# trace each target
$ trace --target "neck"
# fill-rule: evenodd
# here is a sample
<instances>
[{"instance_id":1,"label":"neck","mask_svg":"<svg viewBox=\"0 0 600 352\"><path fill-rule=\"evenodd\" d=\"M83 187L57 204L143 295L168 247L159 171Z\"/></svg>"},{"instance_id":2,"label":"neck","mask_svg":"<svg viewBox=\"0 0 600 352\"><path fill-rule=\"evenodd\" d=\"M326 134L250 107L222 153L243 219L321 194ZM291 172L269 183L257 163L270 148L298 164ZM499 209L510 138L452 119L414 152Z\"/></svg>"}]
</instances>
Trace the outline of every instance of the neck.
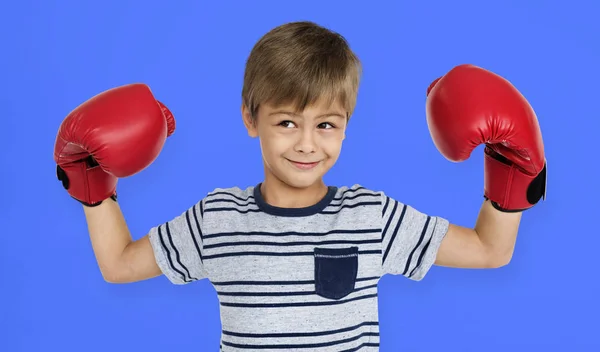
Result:
<instances>
[{"instance_id":1,"label":"neck","mask_svg":"<svg viewBox=\"0 0 600 352\"><path fill-rule=\"evenodd\" d=\"M298 188L292 187L278 180L274 180L271 178L266 178L261 187L261 193L265 202L272 206L283 208L302 208L311 206L319 202L327 193L328 189L322 180L306 188Z\"/></svg>"}]
</instances>

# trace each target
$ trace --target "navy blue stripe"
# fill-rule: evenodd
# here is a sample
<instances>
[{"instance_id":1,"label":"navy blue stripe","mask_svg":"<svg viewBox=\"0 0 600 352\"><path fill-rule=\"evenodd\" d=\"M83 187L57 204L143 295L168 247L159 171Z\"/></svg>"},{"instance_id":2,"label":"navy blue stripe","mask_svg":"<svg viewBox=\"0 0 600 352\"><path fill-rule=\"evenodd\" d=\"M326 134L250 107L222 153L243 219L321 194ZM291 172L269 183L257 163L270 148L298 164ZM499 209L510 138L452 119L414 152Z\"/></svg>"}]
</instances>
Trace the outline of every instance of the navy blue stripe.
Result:
<instances>
[{"instance_id":1,"label":"navy blue stripe","mask_svg":"<svg viewBox=\"0 0 600 352\"><path fill-rule=\"evenodd\" d=\"M349 209L374 205L379 205L382 203L379 201L373 201L371 202L361 202L353 204L344 204L340 206L334 206L330 205L326 208L332 208L333 206L334 210L324 210L319 213L322 214L338 214L341 210L345 209ZM224 212L228 211L235 212L240 214L255 213L263 211L258 208L241 209L230 207L216 207L214 208L209 208L205 209L205 212Z\"/></svg>"},{"instance_id":2,"label":"navy blue stripe","mask_svg":"<svg viewBox=\"0 0 600 352\"><path fill-rule=\"evenodd\" d=\"M249 194L247 197L243 198L234 194L230 192L222 191L218 191L216 192L212 192L207 195L205 199L206 199L205 202L208 203L216 201L219 201L219 199L215 200L211 198L222 195L229 196L241 201L245 201L249 200L254 199L253 195Z\"/></svg>"},{"instance_id":3,"label":"navy blue stripe","mask_svg":"<svg viewBox=\"0 0 600 352\"><path fill-rule=\"evenodd\" d=\"M352 200L363 197L374 197L378 198L381 196L380 195L373 193L361 193L352 196L348 196L337 198L335 198L331 201L340 201L344 202L345 201ZM336 206L341 204L330 204L330 206ZM379 205L381 202L382 201L378 201Z\"/></svg>"},{"instance_id":4,"label":"navy blue stripe","mask_svg":"<svg viewBox=\"0 0 600 352\"><path fill-rule=\"evenodd\" d=\"M175 267L170 251L166 245L163 235L162 228L162 226L158 226L158 233L161 244L167 256L167 260L169 264L169 265L172 269L174 271L181 275L181 279L185 282L191 282L189 281L184 273ZM172 243L172 239L170 237L170 233L168 232L169 239L170 243ZM172 248L176 251L175 247ZM168 226L168 223L165 225Z\"/></svg>"},{"instance_id":5,"label":"navy blue stripe","mask_svg":"<svg viewBox=\"0 0 600 352\"><path fill-rule=\"evenodd\" d=\"M275 297L282 296L286 297L297 296L316 295L316 291L312 290L313 291L290 291L268 292L229 292L217 291L217 295L221 296L246 297ZM356 288L351 292L358 292L363 291L369 289L375 288L379 285L377 283L375 284L366 286L364 287ZM275 286L275 284L272 285Z\"/></svg>"},{"instance_id":6,"label":"navy blue stripe","mask_svg":"<svg viewBox=\"0 0 600 352\"><path fill-rule=\"evenodd\" d=\"M427 219L423 227L419 240L415 246L412 250L407 260L405 268L402 274L402 275L406 275L410 267L410 264L412 260L412 258L415 252L423 241L425 235L427 231L428 227L431 217L427 215Z\"/></svg>"},{"instance_id":7,"label":"navy blue stripe","mask_svg":"<svg viewBox=\"0 0 600 352\"><path fill-rule=\"evenodd\" d=\"M313 302L303 302L281 303L242 303L224 302L220 302L221 306L230 307L236 307L259 308L274 308L297 307L306 307L327 306L343 304L355 301L373 298L375 298L379 295L376 293L355 297L350 299L342 300L332 300Z\"/></svg>"},{"instance_id":8,"label":"navy blue stripe","mask_svg":"<svg viewBox=\"0 0 600 352\"><path fill-rule=\"evenodd\" d=\"M352 204L344 204L340 206L329 206L326 208L335 208L335 210L324 210L319 213L323 214L337 214L342 211L340 210L347 209L351 209L359 207L363 207L375 205L379 205L382 203L379 201L374 201L370 202L360 202Z\"/></svg>"},{"instance_id":9,"label":"navy blue stripe","mask_svg":"<svg viewBox=\"0 0 600 352\"><path fill-rule=\"evenodd\" d=\"M386 198L385 204L382 211L382 218L384 217L387 209L389 205L390 199L391 198L387 197Z\"/></svg>"},{"instance_id":10,"label":"navy blue stripe","mask_svg":"<svg viewBox=\"0 0 600 352\"><path fill-rule=\"evenodd\" d=\"M302 344L294 344L258 345L242 344L232 343L227 341L223 341L222 344L228 346L243 349L305 349L303 348L310 349L337 345L340 344L347 343L358 340L364 337L368 337L379 336L379 332L364 332L356 336L344 339L326 342L322 343Z\"/></svg>"},{"instance_id":11,"label":"navy blue stripe","mask_svg":"<svg viewBox=\"0 0 600 352\"><path fill-rule=\"evenodd\" d=\"M217 243L209 245L204 245L204 249L210 249L224 247L249 246L251 245L268 247L269 246L277 246L288 247L297 246L318 245L351 244L371 244L380 243L380 239L372 239L370 240L340 240L318 241L308 241L286 242L279 242L257 241L245 241L225 242Z\"/></svg>"},{"instance_id":12,"label":"navy blue stripe","mask_svg":"<svg viewBox=\"0 0 600 352\"><path fill-rule=\"evenodd\" d=\"M183 270L185 270L187 276L186 283L188 279L191 280L197 280L196 278L192 277L188 269L183 263L181 260L181 256L174 243L170 232L170 227L168 222L166 223L165 224L166 230L170 244L173 249L175 253L176 260L179 264Z\"/></svg>"},{"instance_id":13,"label":"navy blue stripe","mask_svg":"<svg viewBox=\"0 0 600 352\"><path fill-rule=\"evenodd\" d=\"M379 323L376 321L368 321L352 326L333 330L329 330L316 332L302 332L280 333L243 333L233 332L225 330L222 331L224 335L239 337L250 338L284 338L307 337L313 337L329 335L356 330L364 326L379 326Z\"/></svg>"},{"instance_id":14,"label":"navy blue stripe","mask_svg":"<svg viewBox=\"0 0 600 352\"><path fill-rule=\"evenodd\" d=\"M253 196L249 196L245 198L240 197L228 192L215 192L208 195L206 201L207 204L221 202L228 203L232 203L238 206L243 207L247 207L252 205L256 205L256 203ZM339 201L344 201L356 199L362 197L380 197L380 195L376 193L368 192L370 193L362 193L349 196L347 194L356 192L365 188L363 187L359 187L355 189L349 189L344 191L341 196L332 199L333 202L327 206L339 206L344 203L337 204L333 203ZM226 195L231 197L235 199L221 198L212 198L217 195ZM381 200L377 202L372 204L381 204ZM213 212L218 208L214 208L209 211ZM238 210L243 211L246 209L239 209ZM224 209L231 210L233 209L228 208ZM244 202L245 203L240 203L236 201Z\"/></svg>"},{"instance_id":15,"label":"navy blue stripe","mask_svg":"<svg viewBox=\"0 0 600 352\"><path fill-rule=\"evenodd\" d=\"M314 251L304 252L287 252L283 253L273 252L249 251L244 251L242 252L238 252L222 253L204 256L205 260L225 257L238 256L272 256L276 257L281 256L314 256ZM359 251L358 253L364 255L374 254L378 255L381 254L381 250L367 250L363 251Z\"/></svg>"},{"instance_id":16,"label":"navy blue stripe","mask_svg":"<svg viewBox=\"0 0 600 352\"><path fill-rule=\"evenodd\" d=\"M363 348L364 347L379 347L380 345L379 343L375 343L367 342L368 343L363 343L360 345L354 348L343 350L339 352L354 352L359 350Z\"/></svg>"},{"instance_id":17,"label":"navy blue stripe","mask_svg":"<svg viewBox=\"0 0 600 352\"><path fill-rule=\"evenodd\" d=\"M428 240L426 245L424 247L418 259L417 264L413 269L408 277L412 277L416 271L420 266L425 254L427 253L428 249L429 246L432 240L433 236L435 232L435 229L437 225L437 218L435 218L435 220L434 227Z\"/></svg>"},{"instance_id":18,"label":"navy blue stripe","mask_svg":"<svg viewBox=\"0 0 600 352\"><path fill-rule=\"evenodd\" d=\"M189 210L189 208L187 212L186 210L186 220L188 227L190 235L194 243L194 245L199 256L201 262L203 261L202 254L200 247L193 230L192 227L192 223L190 219ZM201 237L201 229L197 216L196 212L195 207L192 207L193 215L198 233L199 233L199 237Z\"/></svg>"},{"instance_id":19,"label":"navy blue stripe","mask_svg":"<svg viewBox=\"0 0 600 352\"><path fill-rule=\"evenodd\" d=\"M400 228L403 222L404 217L407 209L407 205L403 205L400 217L397 222L394 231L392 232L392 236L389 241L383 256L382 261L384 263L391 249L398 234ZM395 211L390 217L390 220L395 215Z\"/></svg>"},{"instance_id":20,"label":"navy blue stripe","mask_svg":"<svg viewBox=\"0 0 600 352\"><path fill-rule=\"evenodd\" d=\"M207 204L220 202L223 203L232 203L238 206L243 207L249 206L252 205L256 205L256 202L252 200L253 201L246 199L242 200L238 199L234 199L216 198L218 199L214 199L206 200ZM244 201L247 203L240 203L236 200Z\"/></svg>"},{"instance_id":21,"label":"navy blue stripe","mask_svg":"<svg viewBox=\"0 0 600 352\"><path fill-rule=\"evenodd\" d=\"M393 203L394 204L392 210L384 228L382 234L382 243L384 243L384 241L385 237L388 232L390 226L394 216L396 214L397 208L399 204L398 202L394 200Z\"/></svg>"},{"instance_id":22,"label":"navy blue stripe","mask_svg":"<svg viewBox=\"0 0 600 352\"><path fill-rule=\"evenodd\" d=\"M205 209L206 214L207 213L211 212L225 212L229 211L234 212L241 214L256 213L261 212L261 210L257 208L247 209L241 210L237 208L227 207L220 207L210 208Z\"/></svg>"},{"instance_id":23,"label":"navy blue stripe","mask_svg":"<svg viewBox=\"0 0 600 352\"><path fill-rule=\"evenodd\" d=\"M251 285L255 286L260 285L275 285L279 286L286 285L297 285L314 284L316 280L297 280L295 281L222 281L210 282L214 286L224 286L247 285ZM370 276L372 277L357 278L356 282L368 281L372 280L376 280L380 279L380 276Z\"/></svg>"},{"instance_id":24,"label":"navy blue stripe","mask_svg":"<svg viewBox=\"0 0 600 352\"><path fill-rule=\"evenodd\" d=\"M293 231L283 232L270 232L260 231L238 232L224 232L212 234L205 234L203 237L204 240L221 237L234 236L271 236L275 237L294 236L304 236L308 237L311 236L320 237L332 234L370 234L368 233L377 234L382 230L378 228L374 228L372 229L337 229L324 232L297 232Z\"/></svg>"}]
</instances>

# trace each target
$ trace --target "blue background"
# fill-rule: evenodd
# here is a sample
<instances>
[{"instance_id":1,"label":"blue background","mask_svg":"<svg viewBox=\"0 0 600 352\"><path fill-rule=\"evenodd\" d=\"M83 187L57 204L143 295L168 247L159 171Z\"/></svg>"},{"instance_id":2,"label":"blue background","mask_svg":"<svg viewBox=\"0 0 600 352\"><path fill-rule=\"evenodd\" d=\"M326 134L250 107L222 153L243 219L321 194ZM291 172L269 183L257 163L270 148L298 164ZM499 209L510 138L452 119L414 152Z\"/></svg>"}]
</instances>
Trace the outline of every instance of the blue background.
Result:
<instances>
[{"instance_id":1,"label":"blue background","mask_svg":"<svg viewBox=\"0 0 600 352\"><path fill-rule=\"evenodd\" d=\"M217 294L207 280L184 286L174 286L163 277L129 285L112 285L103 281L93 254L81 205L71 200L56 179L52 153L56 132L64 116L83 101L105 89L132 82L146 82L175 115L178 127L157 160L143 172L119 182L120 202L134 239L143 236L150 228L179 214L216 187L256 185L263 175L258 141L248 138L240 117L240 95L245 60L255 42L270 29L285 22L309 19L343 33L364 63L364 78L341 158L326 180L335 185L361 184L384 191L424 212L443 216L460 225L473 226L482 200L483 172L481 147L467 162L454 164L442 158L431 141L424 116L425 89L431 81L459 63L474 63L511 79L535 107L542 129L548 161L548 200L525 214L512 264L499 270L463 270L434 267L423 282L388 275L380 281L381 351L598 351L599 314L598 253L597 157L592 149L597 136L600 69L598 6L591 1L554 2L548 1L393 1L353 4L343 1L264 2L211 1L32 1L4 2L0 24L2 76L0 102L3 129L0 270L0 351L218 351L220 329Z\"/></svg>"}]
</instances>

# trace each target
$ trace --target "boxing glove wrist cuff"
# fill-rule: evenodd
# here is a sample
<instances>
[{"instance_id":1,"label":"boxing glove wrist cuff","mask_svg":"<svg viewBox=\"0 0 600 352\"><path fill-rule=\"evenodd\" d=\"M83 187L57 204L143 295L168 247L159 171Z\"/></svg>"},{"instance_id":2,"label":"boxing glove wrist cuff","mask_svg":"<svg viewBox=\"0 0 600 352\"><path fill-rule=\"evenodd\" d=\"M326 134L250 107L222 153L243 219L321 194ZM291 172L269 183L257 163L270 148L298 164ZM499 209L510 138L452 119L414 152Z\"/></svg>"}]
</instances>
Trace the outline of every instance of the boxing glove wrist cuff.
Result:
<instances>
[{"instance_id":1,"label":"boxing glove wrist cuff","mask_svg":"<svg viewBox=\"0 0 600 352\"><path fill-rule=\"evenodd\" d=\"M485 171L484 182L484 191L485 197L491 201L496 209L507 212L514 212L527 210L539 202L540 199L545 198L546 182L546 164L538 174L533 175L527 174L513 164L505 162L498 159L486 152L484 164Z\"/></svg>"},{"instance_id":2,"label":"boxing glove wrist cuff","mask_svg":"<svg viewBox=\"0 0 600 352\"><path fill-rule=\"evenodd\" d=\"M85 162L77 162L64 167L57 165L56 170L58 179L62 184L65 190L67 190L70 196L78 201L82 204L88 206L96 206L100 204L105 200L111 198L115 201L117 200L116 193L116 188L117 178L107 173L98 166L93 166L89 169L89 163Z\"/></svg>"},{"instance_id":3,"label":"boxing glove wrist cuff","mask_svg":"<svg viewBox=\"0 0 600 352\"><path fill-rule=\"evenodd\" d=\"M115 202L117 202L117 195L116 193L104 200L97 201L93 203L88 203L72 196L70 197L77 201L81 204L87 207L95 207L100 205L106 200L110 199L114 201Z\"/></svg>"}]
</instances>

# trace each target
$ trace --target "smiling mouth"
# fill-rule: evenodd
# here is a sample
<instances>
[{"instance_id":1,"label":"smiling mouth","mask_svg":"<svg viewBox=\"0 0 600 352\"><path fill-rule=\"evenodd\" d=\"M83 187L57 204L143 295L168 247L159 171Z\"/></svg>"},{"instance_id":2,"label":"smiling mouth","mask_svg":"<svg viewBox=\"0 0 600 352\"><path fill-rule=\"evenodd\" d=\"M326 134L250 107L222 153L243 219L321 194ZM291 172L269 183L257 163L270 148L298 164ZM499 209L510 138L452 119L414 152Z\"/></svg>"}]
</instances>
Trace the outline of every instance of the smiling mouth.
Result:
<instances>
[{"instance_id":1,"label":"smiling mouth","mask_svg":"<svg viewBox=\"0 0 600 352\"><path fill-rule=\"evenodd\" d=\"M297 168L304 170L312 169L313 168L320 163L320 161L310 162L298 162L291 160L287 159L289 162Z\"/></svg>"}]
</instances>

